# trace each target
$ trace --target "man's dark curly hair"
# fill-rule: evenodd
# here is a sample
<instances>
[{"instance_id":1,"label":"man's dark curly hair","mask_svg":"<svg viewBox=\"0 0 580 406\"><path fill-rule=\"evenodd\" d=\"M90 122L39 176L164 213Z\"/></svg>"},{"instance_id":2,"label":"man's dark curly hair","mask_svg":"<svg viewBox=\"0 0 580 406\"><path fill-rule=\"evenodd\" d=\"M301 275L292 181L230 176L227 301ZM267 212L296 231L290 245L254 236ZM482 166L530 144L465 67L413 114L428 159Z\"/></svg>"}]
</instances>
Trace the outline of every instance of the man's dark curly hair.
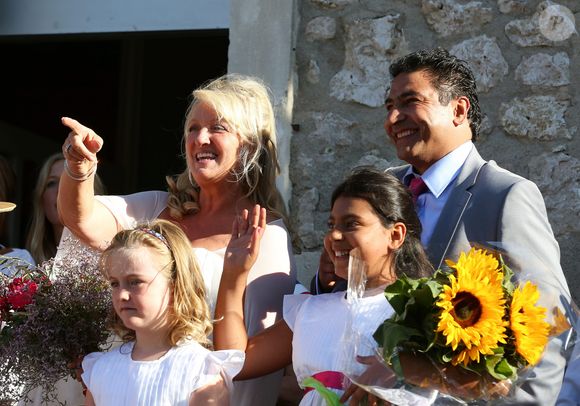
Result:
<instances>
[{"instance_id":1,"label":"man's dark curly hair","mask_svg":"<svg viewBox=\"0 0 580 406\"><path fill-rule=\"evenodd\" d=\"M473 73L466 62L452 55L442 47L429 50L422 50L411 53L396 60L389 68L390 73L393 78L402 73L412 73L418 71L426 71L430 77L431 83L439 94L439 101L442 105L446 105L456 97L465 96L469 99L470 105L468 115L473 141L477 141L482 118L476 87L476 82Z\"/></svg>"}]
</instances>

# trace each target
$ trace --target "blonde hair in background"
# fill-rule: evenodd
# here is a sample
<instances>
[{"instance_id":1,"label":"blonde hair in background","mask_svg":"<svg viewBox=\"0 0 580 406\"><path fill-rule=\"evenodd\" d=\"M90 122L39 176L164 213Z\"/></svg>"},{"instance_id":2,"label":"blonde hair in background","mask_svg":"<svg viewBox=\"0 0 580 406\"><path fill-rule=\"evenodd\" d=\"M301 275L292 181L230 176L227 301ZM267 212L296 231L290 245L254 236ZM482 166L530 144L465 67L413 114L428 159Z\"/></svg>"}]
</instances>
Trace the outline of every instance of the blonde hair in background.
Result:
<instances>
[{"instance_id":1,"label":"blonde hair in background","mask_svg":"<svg viewBox=\"0 0 580 406\"><path fill-rule=\"evenodd\" d=\"M52 228L52 224L47 220L43 202L43 195L47 187L50 172L54 164L60 161L64 161L64 157L62 153L55 153L47 158L40 169L33 195L32 219L27 236L26 243L26 248L31 254L38 264L51 258L56 254L59 241L56 241ZM104 186L97 174L94 179L94 186L95 194L104 194L105 190Z\"/></svg>"},{"instance_id":2,"label":"blonde hair in background","mask_svg":"<svg viewBox=\"0 0 580 406\"><path fill-rule=\"evenodd\" d=\"M259 204L278 217L285 218L286 210L281 196L275 184L276 176L279 172L276 145L276 128L274 111L268 88L262 81L256 78L237 74L229 74L216 79L192 92L193 99L187 110L184 129L184 141L187 135L193 107L199 104L205 104L214 109L221 120L225 120L240 137L241 142L238 160L238 167L234 169L234 175L245 196L255 203ZM168 203L171 216L178 219L187 214L195 213L199 210L198 197L199 188L190 177L188 168L175 178L167 177L170 196Z\"/></svg>"},{"instance_id":3,"label":"blonde hair in background","mask_svg":"<svg viewBox=\"0 0 580 406\"><path fill-rule=\"evenodd\" d=\"M113 239L111 243L101 256L100 264L103 274L107 276L108 262L110 257L120 250L144 247L152 249L163 259L162 263L168 264L172 262L172 266L165 266L162 270L162 275L169 279L172 292L172 300L169 313L170 333L169 339L172 346L176 345L181 339L192 339L210 349L211 343L208 337L212 331L212 323L206 299L205 287L203 279L189 241L183 231L177 225L165 220L155 220L150 223L141 224L134 229L121 231ZM113 310L111 328L125 341L135 340L135 332L125 327L121 320ZM167 245L158 237L143 230L143 228L161 234L166 241Z\"/></svg>"}]
</instances>

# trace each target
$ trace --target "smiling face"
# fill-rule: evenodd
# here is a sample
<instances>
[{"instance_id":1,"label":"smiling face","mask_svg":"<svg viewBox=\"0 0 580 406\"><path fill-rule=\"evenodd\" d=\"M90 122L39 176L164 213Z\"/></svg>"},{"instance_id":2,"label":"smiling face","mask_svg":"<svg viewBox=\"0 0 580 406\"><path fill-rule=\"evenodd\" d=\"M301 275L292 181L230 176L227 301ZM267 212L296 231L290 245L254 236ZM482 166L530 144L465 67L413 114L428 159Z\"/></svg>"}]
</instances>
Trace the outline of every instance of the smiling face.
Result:
<instances>
[{"instance_id":1,"label":"smiling face","mask_svg":"<svg viewBox=\"0 0 580 406\"><path fill-rule=\"evenodd\" d=\"M45 215L49 223L50 223L54 226L61 226L57 209L57 200L60 177L64 169L64 160L58 160L52 165L46 181L45 189L42 195L42 203Z\"/></svg>"},{"instance_id":2,"label":"smiling face","mask_svg":"<svg viewBox=\"0 0 580 406\"><path fill-rule=\"evenodd\" d=\"M219 118L214 109L203 103L198 103L192 107L187 119L186 156L188 167L197 184L201 186L205 184L223 181L231 178L231 174L238 161L238 153L240 145L240 137L233 130L231 125L224 120Z\"/></svg>"},{"instance_id":3,"label":"smiling face","mask_svg":"<svg viewBox=\"0 0 580 406\"><path fill-rule=\"evenodd\" d=\"M399 158L413 165L418 172L422 173L438 160L465 142L471 139L471 132L467 118L467 111L470 103L466 97L460 97L452 100L446 105L442 105L439 100L439 94L432 84L429 75L426 71L416 71L409 73L401 73L394 78L386 102L387 115L384 126L388 136L395 146Z\"/></svg>"},{"instance_id":4,"label":"smiling face","mask_svg":"<svg viewBox=\"0 0 580 406\"><path fill-rule=\"evenodd\" d=\"M370 204L365 199L345 197L341 196L336 199L333 205L328 223L329 230L325 238L325 246L334 265L335 273L340 277L348 280L348 272L349 254L351 250L358 248L360 259L368 266L367 277L367 287L379 286L393 281L394 275L391 269L394 248L400 246L393 238L394 227L386 229Z\"/></svg>"},{"instance_id":5,"label":"smiling face","mask_svg":"<svg viewBox=\"0 0 580 406\"><path fill-rule=\"evenodd\" d=\"M152 249L143 247L128 249L118 249L107 257L106 269L112 292L112 300L114 309L126 328L133 330L138 334L144 332L167 332L169 323L168 314L171 301L171 287L169 281L163 272L167 264L161 263L160 258Z\"/></svg>"}]
</instances>

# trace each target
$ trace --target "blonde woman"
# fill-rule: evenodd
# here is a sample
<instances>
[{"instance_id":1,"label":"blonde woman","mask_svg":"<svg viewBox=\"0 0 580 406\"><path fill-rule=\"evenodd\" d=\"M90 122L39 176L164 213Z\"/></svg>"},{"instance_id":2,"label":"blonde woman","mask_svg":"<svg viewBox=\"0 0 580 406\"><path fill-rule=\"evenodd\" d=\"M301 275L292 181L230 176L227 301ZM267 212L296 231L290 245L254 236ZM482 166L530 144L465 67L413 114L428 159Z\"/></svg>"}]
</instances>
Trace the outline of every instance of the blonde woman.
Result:
<instances>
[{"instance_id":1,"label":"blonde woman","mask_svg":"<svg viewBox=\"0 0 580 406\"><path fill-rule=\"evenodd\" d=\"M28 233L26 243L26 247L32 255L37 263L41 263L55 256L61 237L63 230L63 226L59 218L57 207L57 198L60 178L64 170L64 157L62 153L56 153L47 158L41 168L34 191L33 200L33 208L32 221ZM96 175L94 185L96 194L104 194L104 189L102 183Z\"/></svg>"},{"instance_id":2,"label":"blonde woman","mask_svg":"<svg viewBox=\"0 0 580 406\"><path fill-rule=\"evenodd\" d=\"M120 230L134 227L137 222L159 218L169 220L180 226L190 241L203 275L212 315L220 281L226 247L231 237L231 225L236 214L257 204L267 209L268 220L259 257L248 277L244 307L246 327L252 335L273 324L281 315L283 295L293 292L296 279L290 241L283 219L284 205L274 183L278 168L276 150L276 129L273 109L267 88L257 79L239 75L225 75L192 92L192 101L186 115L183 140L185 153L186 169L174 179L168 178L169 192L151 191L125 196L94 197L93 186L97 163L97 154L103 146L103 139L92 130L69 118L63 118L63 124L72 129L64 143L65 171L61 178L58 202L59 211L64 224L85 243L100 249ZM275 405L282 374L278 371L264 378L237 383L234 392L234 405Z\"/></svg>"}]
</instances>

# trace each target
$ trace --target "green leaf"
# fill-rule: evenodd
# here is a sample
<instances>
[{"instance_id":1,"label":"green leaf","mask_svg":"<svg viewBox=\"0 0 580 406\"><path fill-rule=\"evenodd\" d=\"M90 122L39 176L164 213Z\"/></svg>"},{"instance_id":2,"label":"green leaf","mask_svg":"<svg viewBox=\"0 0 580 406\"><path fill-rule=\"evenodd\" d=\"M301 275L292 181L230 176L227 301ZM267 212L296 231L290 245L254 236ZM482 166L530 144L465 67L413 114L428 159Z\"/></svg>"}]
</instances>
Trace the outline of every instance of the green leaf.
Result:
<instances>
[{"instance_id":1,"label":"green leaf","mask_svg":"<svg viewBox=\"0 0 580 406\"><path fill-rule=\"evenodd\" d=\"M509 363L508 360L501 355L493 355L491 356L486 356L485 361L486 371L494 378L498 380L502 380L511 379L515 377L517 372L517 368L516 368Z\"/></svg>"},{"instance_id":2,"label":"green leaf","mask_svg":"<svg viewBox=\"0 0 580 406\"><path fill-rule=\"evenodd\" d=\"M343 406L338 395L334 392L325 387L326 386L316 379L312 377L307 377L302 383L304 387L312 388L317 391L320 395L326 402L328 406Z\"/></svg>"},{"instance_id":3,"label":"green leaf","mask_svg":"<svg viewBox=\"0 0 580 406\"><path fill-rule=\"evenodd\" d=\"M513 295L515 288L513 281L514 273L507 265L504 260L502 256L500 256L499 260L504 273L504 278L502 284L502 285L504 289L510 296Z\"/></svg>"},{"instance_id":4,"label":"green leaf","mask_svg":"<svg viewBox=\"0 0 580 406\"><path fill-rule=\"evenodd\" d=\"M442 285L440 282L433 280L427 280L429 281L425 282L425 286L431 290L431 294L433 299L436 299L440 294L443 289L442 290Z\"/></svg>"},{"instance_id":5,"label":"green leaf","mask_svg":"<svg viewBox=\"0 0 580 406\"><path fill-rule=\"evenodd\" d=\"M502 379L512 379L516 377L517 375L517 368L510 364L507 359L503 358L497 365L495 369L495 371L497 375L496 378L497 377L501 376L506 377Z\"/></svg>"},{"instance_id":6,"label":"green leaf","mask_svg":"<svg viewBox=\"0 0 580 406\"><path fill-rule=\"evenodd\" d=\"M384 357L387 362L390 363L395 350L404 343L408 341L413 337L417 337L421 338L422 336L421 332L416 329L408 327L399 324L389 319L381 324L373 335L379 346L383 348Z\"/></svg>"},{"instance_id":7,"label":"green leaf","mask_svg":"<svg viewBox=\"0 0 580 406\"><path fill-rule=\"evenodd\" d=\"M385 289L385 296L397 314L403 313L406 303L408 299L407 293L409 290L409 285L406 281L406 278L402 277L403 278L399 279Z\"/></svg>"},{"instance_id":8,"label":"green leaf","mask_svg":"<svg viewBox=\"0 0 580 406\"><path fill-rule=\"evenodd\" d=\"M436 282L431 281L422 284L415 289L413 293L413 297L415 298L417 305L423 308L427 311L431 311L434 305L435 299L438 295L437 284Z\"/></svg>"}]
</instances>

